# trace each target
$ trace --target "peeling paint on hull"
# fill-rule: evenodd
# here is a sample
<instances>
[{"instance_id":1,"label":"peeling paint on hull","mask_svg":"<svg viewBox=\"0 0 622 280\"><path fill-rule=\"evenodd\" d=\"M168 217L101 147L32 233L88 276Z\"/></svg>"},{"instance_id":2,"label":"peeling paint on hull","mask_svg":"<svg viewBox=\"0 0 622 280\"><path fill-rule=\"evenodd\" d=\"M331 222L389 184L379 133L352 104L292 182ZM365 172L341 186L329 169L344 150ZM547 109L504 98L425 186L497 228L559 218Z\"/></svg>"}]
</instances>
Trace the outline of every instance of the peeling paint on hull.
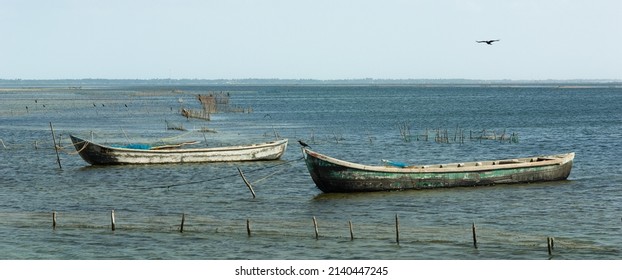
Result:
<instances>
[{"instance_id":1,"label":"peeling paint on hull","mask_svg":"<svg viewBox=\"0 0 622 280\"><path fill-rule=\"evenodd\" d=\"M404 168L381 166L369 166L343 161L320 154L304 148L303 153L308 170L314 182L319 189L326 193L337 192L361 192L458 187L519 183L565 180L570 174L574 157L574 153L546 156L540 156L507 160L462 163L442 164L430 166L416 166Z\"/></svg>"},{"instance_id":2,"label":"peeling paint on hull","mask_svg":"<svg viewBox=\"0 0 622 280\"><path fill-rule=\"evenodd\" d=\"M76 137L72 135L71 138L74 146L82 158L87 162L93 165L134 164L186 163L226 162L245 161L274 160L278 159L285 153L288 141L287 139L259 144L240 146L209 148L187 149L171 149L159 150L118 148L98 144Z\"/></svg>"}]
</instances>

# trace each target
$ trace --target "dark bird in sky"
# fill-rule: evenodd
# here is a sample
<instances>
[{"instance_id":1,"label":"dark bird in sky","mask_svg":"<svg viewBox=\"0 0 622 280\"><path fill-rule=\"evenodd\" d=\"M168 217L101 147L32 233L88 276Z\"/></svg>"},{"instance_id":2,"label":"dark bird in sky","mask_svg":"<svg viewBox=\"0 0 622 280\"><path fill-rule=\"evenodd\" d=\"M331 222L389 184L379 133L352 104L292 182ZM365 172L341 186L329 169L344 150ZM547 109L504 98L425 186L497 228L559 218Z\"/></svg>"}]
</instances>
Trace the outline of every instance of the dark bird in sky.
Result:
<instances>
[{"instance_id":1,"label":"dark bird in sky","mask_svg":"<svg viewBox=\"0 0 622 280\"><path fill-rule=\"evenodd\" d=\"M298 140L298 141L301 146L307 148L305 147L310 147L310 146L301 140Z\"/></svg>"},{"instance_id":2,"label":"dark bird in sky","mask_svg":"<svg viewBox=\"0 0 622 280\"><path fill-rule=\"evenodd\" d=\"M488 45L492 45L493 42L501 41L497 39L498 40L490 40L476 41L478 43L486 43Z\"/></svg>"}]
</instances>

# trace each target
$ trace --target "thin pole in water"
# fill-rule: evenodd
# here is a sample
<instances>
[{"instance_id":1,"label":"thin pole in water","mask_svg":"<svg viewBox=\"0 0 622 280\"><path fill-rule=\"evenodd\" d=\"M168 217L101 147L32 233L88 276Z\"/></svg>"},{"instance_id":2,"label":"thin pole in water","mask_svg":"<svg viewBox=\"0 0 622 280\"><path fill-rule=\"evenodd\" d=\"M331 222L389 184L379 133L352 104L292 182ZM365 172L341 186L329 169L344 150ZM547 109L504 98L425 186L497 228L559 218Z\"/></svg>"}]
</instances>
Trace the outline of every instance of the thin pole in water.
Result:
<instances>
[{"instance_id":1,"label":"thin pole in water","mask_svg":"<svg viewBox=\"0 0 622 280\"><path fill-rule=\"evenodd\" d=\"M477 243L476 228L474 222L472 225L473 244L474 248L478 249Z\"/></svg>"},{"instance_id":2,"label":"thin pole in water","mask_svg":"<svg viewBox=\"0 0 622 280\"><path fill-rule=\"evenodd\" d=\"M182 218L180 226L180 233L183 233L184 226L185 220L185 213L182 213Z\"/></svg>"},{"instance_id":3,"label":"thin pole in water","mask_svg":"<svg viewBox=\"0 0 622 280\"><path fill-rule=\"evenodd\" d=\"M354 240L353 229L352 221L350 220L348 221L350 234L351 239L349 240Z\"/></svg>"},{"instance_id":4,"label":"thin pole in water","mask_svg":"<svg viewBox=\"0 0 622 280\"><path fill-rule=\"evenodd\" d=\"M56 139L53 127L51 121L50 123L50 127L52 134L53 138L53 142L56 154L57 159L57 163L58 163L60 169L62 169L62 168L59 155L57 143L56 145Z\"/></svg>"},{"instance_id":5,"label":"thin pole in water","mask_svg":"<svg viewBox=\"0 0 622 280\"><path fill-rule=\"evenodd\" d=\"M115 223L115 219L114 210L111 210L111 230L114 231L115 231L116 227Z\"/></svg>"},{"instance_id":6,"label":"thin pole in water","mask_svg":"<svg viewBox=\"0 0 622 280\"><path fill-rule=\"evenodd\" d=\"M551 256L552 256L554 247L554 241L553 237L547 237L547 243L548 255Z\"/></svg>"},{"instance_id":7,"label":"thin pole in water","mask_svg":"<svg viewBox=\"0 0 622 280\"><path fill-rule=\"evenodd\" d=\"M239 167L237 168L239 172L239 173L242 178L244 182L247 186L251 192L251 193L254 199L255 197L256 199L256 195L251 185L245 177L243 173Z\"/></svg>"},{"instance_id":8,"label":"thin pole in water","mask_svg":"<svg viewBox=\"0 0 622 280\"><path fill-rule=\"evenodd\" d=\"M55 211L53 211L52 216L53 223L53 227L54 231L56 229L57 221L57 212Z\"/></svg>"},{"instance_id":9,"label":"thin pole in water","mask_svg":"<svg viewBox=\"0 0 622 280\"><path fill-rule=\"evenodd\" d=\"M395 216L395 220L396 236L396 242L399 246L399 219L397 213Z\"/></svg>"},{"instance_id":10,"label":"thin pole in water","mask_svg":"<svg viewBox=\"0 0 622 280\"><path fill-rule=\"evenodd\" d=\"M317 217L313 216L313 220L315 235L315 236L316 241L319 237L317 222L316 218Z\"/></svg>"}]
</instances>

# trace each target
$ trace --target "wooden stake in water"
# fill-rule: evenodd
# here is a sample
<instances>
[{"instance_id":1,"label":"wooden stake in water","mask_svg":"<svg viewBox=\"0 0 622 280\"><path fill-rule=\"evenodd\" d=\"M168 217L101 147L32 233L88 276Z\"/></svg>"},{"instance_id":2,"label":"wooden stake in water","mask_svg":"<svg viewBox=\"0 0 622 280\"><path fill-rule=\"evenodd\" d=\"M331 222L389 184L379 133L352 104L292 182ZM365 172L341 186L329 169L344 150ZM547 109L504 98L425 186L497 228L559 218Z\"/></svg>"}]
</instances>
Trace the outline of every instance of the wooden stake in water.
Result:
<instances>
[{"instance_id":1,"label":"wooden stake in water","mask_svg":"<svg viewBox=\"0 0 622 280\"><path fill-rule=\"evenodd\" d=\"M52 134L53 138L53 142L56 153L57 158L57 162L59 166L60 169L62 169L62 168L59 155L57 143L56 145L56 139L53 127L51 121L50 123L50 127Z\"/></svg>"},{"instance_id":2,"label":"wooden stake in water","mask_svg":"<svg viewBox=\"0 0 622 280\"><path fill-rule=\"evenodd\" d=\"M319 237L317 222L316 218L314 215L312 219L313 219L313 220L315 235L315 239L318 239Z\"/></svg>"},{"instance_id":3,"label":"wooden stake in water","mask_svg":"<svg viewBox=\"0 0 622 280\"><path fill-rule=\"evenodd\" d=\"M254 199L255 197L256 199L256 195L251 185L245 177L243 173L239 167L237 168L239 172L239 173L242 178L244 182L247 186L251 192Z\"/></svg>"},{"instance_id":4,"label":"wooden stake in water","mask_svg":"<svg viewBox=\"0 0 622 280\"><path fill-rule=\"evenodd\" d=\"M396 242L399 246L399 219L397 213L395 216L395 220L396 236Z\"/></svg>"},{"instance_id":5,"label":"wooden stake in water","mask_svg":"<svg viewBox=\"0 0 622 280\"><path fill-rule=\"evenodd\" d=\"M185 220L185 213L182 213L182 218L180 226L180 233L183 233L183 231Z\"/></svg>"},{"instance_id":6,"label":"wooden stake in water","mask_svg":"<svg viewBox=\"0 0 622 280\"><path fill-rule=\"evenodd\" d=\"M250 237L251 236L250 221L251 220L247 219L246 222L247 235Z\"/></svg>"},{"instance_id":7,"label":"wooden stake in water","mask_svg":"<svg viewBox=\"0 0 622 280\"><path fill-rule=\"evenodd\" d=\"M547 247L549 256L551 256L553 252L554 246L554 239L551 237L547 237Z\"/></svg>"},{"instance_id":8,"label":"wooden stake in water","mask_svg":"<svg viewBox=\"0 0 622 280\"><path fill-rule=\"evenodd\" d=\"M54 231L56 229L57 221L57 212L55 211L53 211L52 215L53 223L53 227Z\"/></svg>"},{"instance_id":9,"label":"wooden stake in water","mask_svg":"<svg viewBox=\"0 0 622 280\"><path fill-rule=\"evenodd\" d=\"M351 240L355 239L354 238L353 231L353 227L352 222L351 220L348 221L350 234Z\"/></svg>"},{"instance_id":10,"label":"wooden stake in water","mask_svg":"<svg viewBox=\"0 0 622 280\"><path fill-rule=\"evenodd\" d=\"M116 226L115 223L115 219L114 210L111 210L111 227L112 231L115 231Z\"/></svg>"},{"instance_id":11,"label":"wooden stake in water","mask_svg":"<svg viewBox=\"0 0 622 280\"><path fill-rule=\"evenodd\" d=\"M477 240L476 229L474 222L472 225L473 244L474 248L478 248L477 244Z\"/></svg>"}]
</instances>

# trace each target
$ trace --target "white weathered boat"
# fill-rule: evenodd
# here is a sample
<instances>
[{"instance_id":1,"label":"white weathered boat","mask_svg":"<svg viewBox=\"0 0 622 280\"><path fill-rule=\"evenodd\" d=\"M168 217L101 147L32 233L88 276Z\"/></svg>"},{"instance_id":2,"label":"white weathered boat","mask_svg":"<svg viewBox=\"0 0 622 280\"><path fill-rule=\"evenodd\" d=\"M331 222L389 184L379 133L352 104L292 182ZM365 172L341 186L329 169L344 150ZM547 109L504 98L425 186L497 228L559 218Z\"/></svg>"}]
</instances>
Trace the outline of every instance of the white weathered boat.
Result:
<instances>
[{"instance_id":1,"label":"white weathered boat","mask_svg":"<svg viewBox=\"0 0 622 280\"><path fill-rule=\"evenodd\" d=\"M99 144L71 135L71 139L75 148L83 159L87 162L93 165L136 164L177 163L196 163L249 161L274 160L278 159L285 153L289 139L284 139L270 142L246 145L206 148L181 148L173 146L150 147L145 145L134 145L123 147L116 147Z\"/></svg>"}]
</instances>

